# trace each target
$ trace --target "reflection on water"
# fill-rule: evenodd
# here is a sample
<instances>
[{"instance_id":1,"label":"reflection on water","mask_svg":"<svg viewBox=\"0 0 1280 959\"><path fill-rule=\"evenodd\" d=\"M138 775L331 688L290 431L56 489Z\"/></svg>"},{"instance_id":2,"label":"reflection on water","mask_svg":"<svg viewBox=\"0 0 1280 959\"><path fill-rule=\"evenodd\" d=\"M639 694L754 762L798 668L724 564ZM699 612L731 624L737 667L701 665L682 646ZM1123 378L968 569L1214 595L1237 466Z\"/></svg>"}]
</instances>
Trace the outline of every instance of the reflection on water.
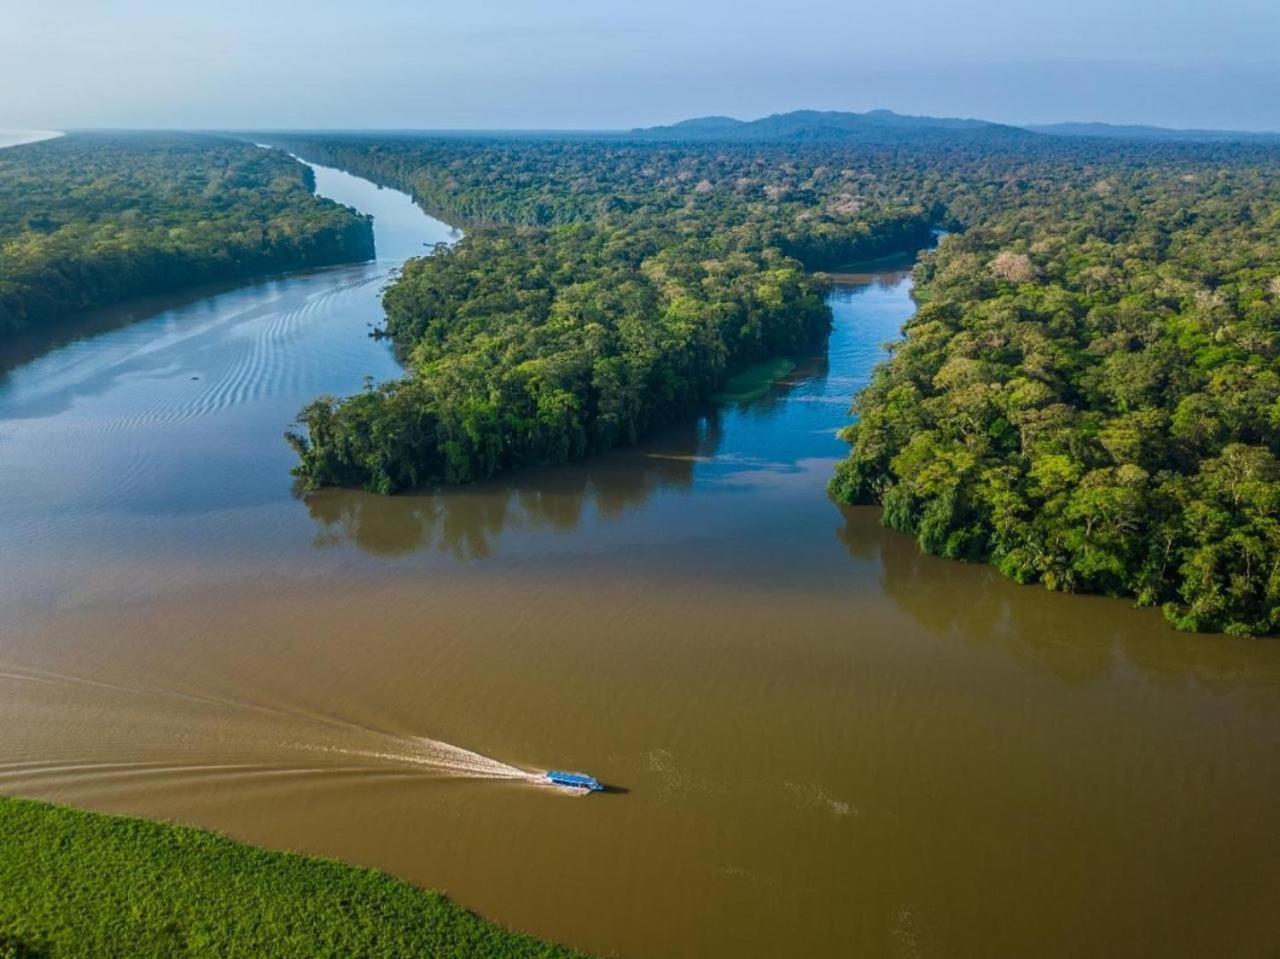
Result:
<instances>
[{"instance_id":1,"label":"reflection on water","mask_svg":"<svg viewBox=\"0 0 1280 959\"><path fill-rule=\"evenodd\" d=\"M839 322L823 354L804 358L766 396L706 411L695 420L668 429L638 445L565 467L532 470L470 487L383 497L347 489L298 494L321 529L313 541L320 548L349 543L374 556L404 556L419 551L436 551L467 563L534 547L540 552L572 551L650 534L654 524L709 531L716 522L733 523L759 515L742 512L741 494L786 493L790 508L769 507L797 534L805 524L821 535L831 526L831 510L820 491L831 463L845 450L834 434L846 421L850 398L863 384L884 343L894 338L910 307L908 270L846 275L830 296L838 317L856 313L856 322ZM556 539L550 534L575 532L586 524L590 541Z\"/></svg>"},{"instance_id":2,"label":"reflection on water","mask_svg":"<svg viewBox=\"0 0 1280 959\"><path fill-rule=\"evenodd\" d=\"M422 214L407 196L321 166L315 170L318 192L373 213L377 261L139 302L61 323L56 329L7 342L0 355L0 552L21 551L25 563L0 583L0 603L13 607L128 590L150 594L186 585L188 572L203 563L223 564L214 577L253 576L273 557L282 537L306 550L308 521L290 494L292 454L281 438L300 408L320 393L352 393L368 376L380 381L401 373L390 346L367 335L381 321L380 290L399 263L450 237L451 228ZM169 560L157 576L141 571L158 556Z\"/></svg>"},{"instance_id":3,"label":"reflection on water","mask_svg":"<svg viewBox=\"0 0 1280 959\"><path fill-rule=\"evenodd\" d=\"M527 471L512 477L461 489L387 497L356 491L328 489L300 495L312 517L324 528L313 541L320 547L348 542L373 555L396 556L432 548L464 563L493 557L505 531L542 531L570 533L579 528L588 512L604 518L618 517L630 508L641 507L658 491L688 491L693 485L695 464L713 461L720 440L720 414L713 410L703 418L672 429L640 450L627 450L563 468Z\"/></svg>"},{"instance_id":4,"label":"reflection on water","mask_svg":"<svg viewBox=\"0 0 1280 959\"><path fill-rule=\"evenodd\" d=\"M341 857L439 888L497 920L608 956L1267 955L1280 940L1280 843L1273 824L1280 779L1280 645L1173 634L1154 611L1012 584L987 568L920 556L910 539L882 528L873 509L839 509L824 496L849 403L913 308L905 272L855 276L830 293L836 321L825 355L806 358L766 397L712 410L630 448L565 468L526 471L489 484L386 498L340 489L298 494L281 434L300 407L319 392L346 393L399 371L388 347L367 337L389 269L449 233L392 192L322 169L320 189L375 213L379 261L219 291L128 323L112 315L9 362L0 388L0 789L82 805L208 825L258 843ZM529 785L531 770L578 767L626 790L580 802Z\"/></svg>"},{"instance_id":5,"label":"reflection on water","mask_svg":"<svg viewBox=\"0 0 1280 959\"><path fill-rule=\"evenodd\" d=\"M949 562L920 553L911 537L886 530L879 522L878 509L842 508L845 523L836 534L852 556L879 569L882 591L921 628L985 649L994 650L1029 668L1046 670L1072 686L1091 683L1120 671L1138 669L1150 680L1164 675L1195 683L1204 688L1229 690L1252 675L1274 682L1270 669L1280 663L1272 644L1224 642L1218 637L1173 632L1158 622L1145 622L1146 628L1135 628L1135 621L1154 619L1155 613L1119 613L1128 603L1100 597L1049 593L1040 585L1020 586L985 565ZM1257 670L1264 661L1269 666L1261 675Z\"/></svg>"}]
</instances>

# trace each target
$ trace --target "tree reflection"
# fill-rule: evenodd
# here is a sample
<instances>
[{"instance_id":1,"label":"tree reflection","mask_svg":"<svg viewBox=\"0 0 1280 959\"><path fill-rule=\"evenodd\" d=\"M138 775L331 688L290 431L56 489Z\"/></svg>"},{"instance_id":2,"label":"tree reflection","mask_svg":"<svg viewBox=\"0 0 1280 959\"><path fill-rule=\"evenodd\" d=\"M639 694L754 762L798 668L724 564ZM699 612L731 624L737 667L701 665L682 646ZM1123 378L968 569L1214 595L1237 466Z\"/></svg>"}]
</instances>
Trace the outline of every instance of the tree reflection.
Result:
<instances>
[{"instance_id":1,"label":"tree reflection","mask_svg":"<svg viewBox=\"0 0 1280 959\"><path fill-rule=\"evenodd\" d=\"M714 456L722 439L721 415L714 410L700 418L678 426L639 446L606 454L583 463L522 472L499 481L388 497L354 490L326 489L310 493L294 492L304 501L312 518L323 528L314 541L319 548L348 542L371 554L390 558L432 549L464 562L486 559L499 553L504 534L514 531L573 532L590 512L608 520L645 505L658 490L691 488L697 464Z\"/></svg>"},{"instance_id":2,"label":"tree reflection","mask_svg":"<svg viewBox=\"0 0 1280 959\"><path fill-rule=\"evenodd\" d=\"M1193 678L1200 686L1224 692L1239 691L1243 680L1255 684L1260 675L1280 676L1280 648L1268 643L1176 632L1154 609L1134 609L1131 600L1053 592L1037 585L1018 585L987 565L947 560L921 553L912 537L882 527L878 507L840 507L845 522L836 535L853 558L879 564L883 591L911 619L934 634L957 636L971 646L994 650L1017 663L1048 672L1071 685L1089 684L1122 669L1138 667L1150 678L1176 684ZM1273 696L1267 710L1280 708Z\"/></svg>"}]
</instances>

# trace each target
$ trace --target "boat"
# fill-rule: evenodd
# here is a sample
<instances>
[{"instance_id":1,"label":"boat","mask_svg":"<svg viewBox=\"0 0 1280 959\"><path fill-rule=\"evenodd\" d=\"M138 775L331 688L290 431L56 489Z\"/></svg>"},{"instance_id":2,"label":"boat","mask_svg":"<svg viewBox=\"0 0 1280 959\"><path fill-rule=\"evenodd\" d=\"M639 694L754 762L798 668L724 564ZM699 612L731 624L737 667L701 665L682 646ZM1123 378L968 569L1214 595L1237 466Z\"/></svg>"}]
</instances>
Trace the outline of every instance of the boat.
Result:
<instances>
[{"instance_id":1,"label":"boat","mask_svg":"<svg viewBox=\"0 0 1280 959\"><path fill-rule=\"evenodd\" d=\"M545 774L546 780L552 784L587 791L603 791L604 787L596 778L584 774L552 770Z\"/></svg>"}]
</instances>

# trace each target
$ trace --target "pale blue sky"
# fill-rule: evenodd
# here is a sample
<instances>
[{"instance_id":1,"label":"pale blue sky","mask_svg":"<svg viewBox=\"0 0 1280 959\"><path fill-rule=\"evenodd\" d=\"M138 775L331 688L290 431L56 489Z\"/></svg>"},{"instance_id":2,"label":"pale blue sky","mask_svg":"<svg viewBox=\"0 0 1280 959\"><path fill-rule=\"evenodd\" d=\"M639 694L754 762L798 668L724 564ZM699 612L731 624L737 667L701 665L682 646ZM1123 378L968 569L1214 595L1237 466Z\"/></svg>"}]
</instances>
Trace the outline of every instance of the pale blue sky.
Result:
<instances>
[{"instance_id":1,"label":"pale blue sky","mask_svg":"<svg viewBox=\"0 0 1280 959\"><path fill-rule=\"evenodd\" d=\"M711 113L750 117L801 107L975 116L1010 122L1081 120L1280 130L1280 0L905 0L877 5L858 0L558 0L364 0L4 0L0 19L0 127L137 126L174 127L625 128Z\"/></svg>"}]
</instances>

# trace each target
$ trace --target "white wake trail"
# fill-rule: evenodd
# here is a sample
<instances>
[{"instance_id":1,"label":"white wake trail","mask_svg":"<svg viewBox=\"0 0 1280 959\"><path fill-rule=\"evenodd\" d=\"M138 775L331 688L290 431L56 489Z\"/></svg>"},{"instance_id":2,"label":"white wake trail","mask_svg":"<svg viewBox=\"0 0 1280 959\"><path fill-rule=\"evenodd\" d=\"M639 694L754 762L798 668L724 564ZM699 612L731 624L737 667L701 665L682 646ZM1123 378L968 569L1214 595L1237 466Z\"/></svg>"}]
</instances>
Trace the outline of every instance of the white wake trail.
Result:
<instances>
[{"instance_id":1,"label":"white wake trail","mask_svg":"<svg viewBox=\"0 0 1280 959\"><path fill-rule=\"evenodd\" d=\"M277 739L269 734L252 745L274 751L270 765L289 763L281 754L318 754L358 761L371 770L393 768L446 777L537 783L545 783L544 771L510 764L466 748L427 737L392 733L354 722L281 707L237 701L207 694L154 687L137 687L8 663L0 663L0 680L73 687L143 698L156 698L244 714L256 714L269 723L302 723L314 727L316 737ZM211 756L204 759L211 768L219 765Z\"/></svg>"}]
</instances>

